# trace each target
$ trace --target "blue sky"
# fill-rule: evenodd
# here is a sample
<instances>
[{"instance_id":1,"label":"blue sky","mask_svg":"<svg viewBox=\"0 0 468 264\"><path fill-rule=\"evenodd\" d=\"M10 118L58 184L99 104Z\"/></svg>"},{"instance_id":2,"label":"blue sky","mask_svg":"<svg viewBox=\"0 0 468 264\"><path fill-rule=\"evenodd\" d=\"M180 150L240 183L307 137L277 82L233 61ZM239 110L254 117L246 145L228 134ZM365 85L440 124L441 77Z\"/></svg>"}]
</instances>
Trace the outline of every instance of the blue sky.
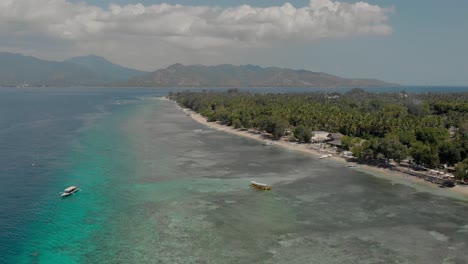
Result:
<instances>
[{"instance_id":1,"label":"blue sky","mask_svg":"<svg viewBox=\"0 0 468 264\"><path fill-rule=\"evenodd\" d=\"M223 48L206 44L206 38L201 42L193 42L197 48L189 49L183 46L179 52L175 45L167 45L157 42L148 42L147 46L153 45L152 60L141 58L133 61L130 56L136 57L138 53L134 50L126 50L117 46L116 42L104 45L106 48L98 47L98 42L102 44L106 40L86 39L86 43L75 44L73 49L65 46L60 53L42 50L42 57L57 59L84 53L96 53L119 63L138 68L155 69L179 62L186 64L197 63L210 64L223 63L246 64L256 64L264 66L276 66L325 72L346 77L376 78L406 85L468 85L468 0L363 0L368 3L384 8L393 7L394 11L384 13L388 20L382 23L391 28L391 33L374 32L367 34L355 34L355 31L346 33L346 37L340 37L337 33L331 37L305 39L298 36L297 32L284 39L270 31L265 43L274 38L268 45L251 46L241 41L233 47L233 43L228 44ZM201 6L238 7L243 4L258 7L282 6L286 1L274 0L243 1L223 0L167 0L163 1L147 0L87 0L86 4L107 10L110 3L120 5L141 3L145 6L162 3L177 4L188 6ZM304 7L310 4L308 0L288 1L296 8ZM41 50L22 48L25 52L29 51L34 55L41 55ZM225 45L224 39L216 39L218 46ZM339 0L353 5L358 1ZM226 37L238 41L239 37L230 35ZM373 20L368 20L369 25L377 23ZM67 40L60 39L53 42L60 43ZM84 1L69 0L74 3ZM170 42L176 38L171 35ZM360 14L356 17L361 17L366 14ZM310 33L304 30L305 35Z\"/></svg>"}]
</instances>

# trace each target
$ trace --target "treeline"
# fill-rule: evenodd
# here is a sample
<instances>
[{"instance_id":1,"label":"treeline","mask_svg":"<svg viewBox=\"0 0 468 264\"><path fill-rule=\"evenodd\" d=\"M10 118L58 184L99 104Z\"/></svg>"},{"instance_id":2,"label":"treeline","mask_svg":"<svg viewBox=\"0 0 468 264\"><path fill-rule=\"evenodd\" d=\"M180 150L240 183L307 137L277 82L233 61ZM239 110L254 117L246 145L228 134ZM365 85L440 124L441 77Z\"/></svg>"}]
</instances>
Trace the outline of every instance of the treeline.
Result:
<instances>
[{"instance_id":1,"label":"treeline","mask_svg":"<svg viewBox=\"0 0 468 264\"><path fill-rule=\"evenodd\" d=\"M344 148L352 151L356 157L363 160L392 159L398 162L410 156L416 164L434 168L440 164L458 164L463 167L463 160L467 159L468 139L468 93L428 94L386 93L369 93L357 88L345 94L332 93L274 94L255 94L232 89L225 93L215 92L182 92L169 95L181 105L197 112L204 116L210 121L218 121L223 124L237 128L253 128L271 133L275 138L280 138L291 128L293 135L299 142L310 142L312 130L322 130L330 132L340 132L347 136L342 140ZM461 177L465 177L465 174L456 173Z\"/></svg>"}]
</instances>

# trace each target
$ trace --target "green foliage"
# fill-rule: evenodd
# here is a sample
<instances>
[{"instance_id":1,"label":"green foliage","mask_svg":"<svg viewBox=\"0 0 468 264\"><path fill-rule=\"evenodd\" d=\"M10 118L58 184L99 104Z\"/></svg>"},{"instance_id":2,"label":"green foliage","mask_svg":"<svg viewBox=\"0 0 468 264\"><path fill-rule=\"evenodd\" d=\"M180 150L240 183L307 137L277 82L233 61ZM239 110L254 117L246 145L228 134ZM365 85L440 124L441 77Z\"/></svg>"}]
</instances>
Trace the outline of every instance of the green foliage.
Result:
<instances>
[{"instance_id":1,"label":"green foliage","mask_svg":"<svg viewBox=\"0 0 468 264\"><path fill-rule=\"evenodd\" d=\"M400 131L398 135L400 142L405 145L410 146L412 142L416 141L416 136L413 130L409 130L411 131Z\"/></svg>"},{"instance_id":2,"label":"green foliage","mask_svg":"<svg viewBox=\"0 0 468 264\"><path fill-rule=\"evenodd\" d=\"M232 123L232 126L237 129L242 128L242 124L240 120L238 119L234 119Z\"/></svg>"},{"instance_id":3,"label":"green foliage","mask_svg":"<svg viewBox=\"0 0 468 264\"><path fill-rule=\"evenodd\" d=\"M389 105L385 105L383 110L385 117L390 118L398 118L403 117L407 114L407 110L404 106L392 104L387 104Z\"/></svg>"},{"instance_id":4,"label":"green foliage","mask_svg":"<svg viewBox=\"0 0 468 264\"><path fill-rule=\"evenodd\" d=\"M213 92L183 92L175 93L171 97L181 105L200 113L210 121L215 121L238 128L254 128L271 133L276 139L283 136L286 128L292 127L296 138L301 142L310 142L310 130L338 131L346 136L341 140L343 148L352 151L355 156L363 160L373 160L378 158L393 159L398 162L410 154L419 165L435 166L440 162L453 164L467 157L468 141L468 113L466 106L468 99L468 93L444 94L412 94L402 93L390 94L368 93L361 89L354 89L344 94L309 93L299 94L255 94L233 90L225 93ZM450 125L458 129L455 135L451 138L448 132Z\"/></svg>"},{"instance_id":5,"label":"green foliage","mask_svg":"<svg viewBox=\"0 0 468 264\"><path fill-rule=\"evenodd\" d=\"M273 137L273 138L278 139L284 136L286 131L289 127L289 122L283 119L275 119L273 123L273 128L271 133Z\"/></svg>"},{"instance_id":6,"label":"green foliage","mask_svg":"<svg viewBox=\"0 0 468 264\"><path fill-rule=\"evenodd\" d=\"M468 112L468 102L466 101L450 101L452 102L444 101L433 101L429 103L431 108L435 113L440 114L449 113L450 111L461 112Z\"/></svg>"},{"instance_id":7,"label":"green foliage","mask_svg":"<svg viewBox=\"0 0 468 264\"><path fill-rule=\"evenodd\" d=\"M357 159L365 160L367 156L365 155L366 153L365 152L369 147L370 142L366 141L363 141L358 138L356 138L352 140L351 141L351 145L349 148L351 152L352 152L354 157L359 158ZM355 140L358 139L359 139L359 141Z\"/></svg>"},{"instance_id":8,"label":"green foliage","mask_svg":"<svg viewBox=\"0 0 468 264\"><path fill-rule=\"evenodd\" d=\"M357 148L355 147L353 150L353 155L359 158L359 159L368 160L373 160L377 158L377 152L375 151L377 147L377 144L376 139L370 139L372 140L367 140L363 142L362 142L361 146Z\"/></svg>"},{"instance_id":9,"label":"green foliage","mask_svg":"<svg viewBox=\"0 0 468 264\"><path fill-rule=\"evenodd\" d=\"M454 164L461 160L461 149L452 142L450 141L445 141L447 142L443 142L438 146L439 150L439 158L441 163Z\"/></svg>"},{"instance_id":10,"label":"green foliage","mask_svg":"<svg viewBox=\"0 0 468 264\"><path fill-rule=\"evenodd\" d=\"M439 159L437 153L434 148L431 148L431 146L426 144L422 142L417 141L412 144L412 145L409 152L413 159L416 164L421 165L425 165L430 167L434 167L439 163Z\"/></svg>"},{"instance_id":11,"label":"green foliage","mask_svg":"<svg viewBox=\"0 0 468 264\"><path fill-rule=\"evenodd\" d=\"M294 132L294 137L301 143L306 143L310 142L312 135L312 134L311 130L307 128L302 125L299 125L294 129L293 134Z\"/></svg>"},{"instance_id":12,"label":"green foliage","mask_svg":"<svg viewBox=\"0 0 468 264\"><path fill-rule=\"evenodd\" d=\"M232 124L229 111L227 110L223 107L218 107L220 108L215 109L214 116L215 119L221 123L221 124L230 126Z\"/></svg>"},{"instance_id":13,"label":"green foliage","mask_svg":"<svg viewBox=\"0 0 468 264\"><path fill-rule=\"evenodd\" d=\"M449 133L447 129L443 127L421 127L416 130L415 135L416 135L416 139L422 142L430 144L438 144L438 143L448 139L449 137Z\"/></svg>"},{"instance_id":14,"label":"green foliage","mask_svg":"<svg viewBox=\"0 0 468 264\"><path fill-rule=\"evenodd\" d=\"M407 146L406 146L401 143L397 137L387 137L383 139L379 139L378 152L383 154L385 158L390 159L392 159L399 163L408 156L408 151Z\"/></svg>"},{"instance_id":15,"label":"green foliage","mask_svg":"<svg viewBox=\"0 0 468 264\"><path fill-rule=\"evenodd\" d=\"M351 149L353 145L352 144L352 137L346 136L345 135L342 139L342 148L345 150L349 150Z\"/></svg>"},{"instance_id":16,"label":"green foliage","mask_svg":"<svg viewBox=\"0 0 468 264\"><path fill-rule=\"evenodd\" d=\"M458 179L463 180L468 179L468 158L466 159L465 159L461 162L457 163L455 167L455 175Z\"/></svg>"},{"instance_id":17,"label":"green foliage","mask_svg":"<svg viewBox=\"0 0 468 264\"><path fill-rule=\"evenodd\" d=\"M408 154L408 148L399 141L398 137L394 136L389 136L383 139L379 138L373 138L370 140L362 141L356 138L350 140L346 139L348 145L353 153L354 156L358 158L363 160L386 159L394 159L398 164L402 160L406 158Z\"/></svg>"},{"instance_id":18,"label":"green foliage","mask_svg":"<svg viewBox=\"0 0 468 264\"><path fill-rule=\"evenodd\" d=\"M466 138L460 140L458 143L458 144L460 151L460 160L464 160L464 159L468 158L468 136L464 137Z\"/></svg>"}]
</instances>

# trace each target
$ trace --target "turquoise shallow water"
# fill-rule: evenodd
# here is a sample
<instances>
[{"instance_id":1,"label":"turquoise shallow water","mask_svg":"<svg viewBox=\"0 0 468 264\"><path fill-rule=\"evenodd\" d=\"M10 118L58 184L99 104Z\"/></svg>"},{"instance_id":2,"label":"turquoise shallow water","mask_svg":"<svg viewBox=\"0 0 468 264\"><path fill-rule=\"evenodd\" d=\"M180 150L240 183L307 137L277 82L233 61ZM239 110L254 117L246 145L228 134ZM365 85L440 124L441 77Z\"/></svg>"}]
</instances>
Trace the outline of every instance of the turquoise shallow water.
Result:
<instances>
[{"instance_id":1,"label":"turquoise shallow water","mask_svg":"<svg viewBox=\"0 0 468 264\"><path fill-rule=\"evenodd\" d=\"M93 249L93 245L86 242L89 237L98 230L102 229L108 215L106 211L114 207L111 193L119 189L107 187L116 180L109 177L125 177L128 173L126 163L131 161L131 149L126 153L121 153L128 148L125 141L118 129L109 129L109 127L118 128L119 122L126 119L127 111L123 106L122 109L115 109L113 113L104 113L94 120L94 124L77 134L70 144L72 150L62 157L62 163L67 164L62 169L52 170L50 177L57 179L52 185L57 191L41 194L42 199L46 198L50 202L44 202L41 207L26 225L26 241L19 246L21 254L18 259L14 259L14 263L29 263L39 261L43 263L81 263L83 254ZM77 185L82 189L79 193L65 199L60 199L58 193L63 188L71 185Z\"/></svg>"},{"instance_id":2,"label":"turquoise shallow water","mask_svg":"<svg viewBox=\"0 0 468 264\"><path fill-rule=\"evenodd\" d=\"M138 94L107 95L103 92L73 99L92 104L91 110L75 111L79 125L72 125L69 131L55 134L50 144L60 144L61 150L36 158L34 166L28 161L31 189L25 194L33 196L28 198L0 187L2 198L27 208L21 218L16 218L9 206L2 205L3 222L15 228L0 227L10 233L0 232L1 263L299 263L466 263L468 254L465 249L468 242L468 201L431 194L431 189L420 190L379 178L332 163L274 147L266 147L257 142L214 131L194 122L170 102L150 98L152 92L142 91ZM272 192L258 192L247 187L250 179L274 184ZM72 184L80 185L82 191L66 199L60 199L57 192ZM61 122L55 129L44 132L44 139L59 128L67 127ZM27 152L36 140L25 136ZM2 169L2 175L7 175L8 170ZM8 147L7 142L2 141L2 147ZM24 219L21 223L10 219ZM60 139L64 133L70 136Z\"/></svg>"},{"instance_id":3,"label":"turquoise shallow water","mask_svg":"<svg viewBox=\"0 0 468 264\"><path fill-rule=\"evenodd\" d=\"M125 140L118 130L108 128L117 126L118 120L125 117L127 109L122 109L111 115L101 118L98 123L78 136L68 159L70 166L65 173L60 171L62 186L77 185L82 189L79 193L65 199L57 199L56 193L49 199L53 201L48 209L41 213L40 221L30 227L31 235L22 251L30 254L23 254L23 258L18 262L25 263L32 260L47 263L83 263L83 253L94 249L94 245L87 242L90 236L99 231L105 229L105 224L111 214L110 210L114 210L118 206L113 198L113 192L119 192L121 185L116 185L119 178L123 178L130 173L128 163L132 162L132 154Z\"/></svg>"}]
</instances>

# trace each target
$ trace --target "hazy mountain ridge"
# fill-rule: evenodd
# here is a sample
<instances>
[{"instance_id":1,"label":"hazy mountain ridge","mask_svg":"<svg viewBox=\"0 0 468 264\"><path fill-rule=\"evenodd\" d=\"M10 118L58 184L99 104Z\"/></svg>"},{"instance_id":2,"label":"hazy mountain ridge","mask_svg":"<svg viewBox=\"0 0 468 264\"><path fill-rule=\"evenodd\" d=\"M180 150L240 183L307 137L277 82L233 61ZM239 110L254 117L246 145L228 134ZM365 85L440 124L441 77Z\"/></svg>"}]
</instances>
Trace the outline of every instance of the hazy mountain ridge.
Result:
<instances>
[{"instance_id":1,"label":"hazy mountain ridge","mask_svg":"<svg viewBox=\"0 0 468 264\"><path fill-rule=\"evenodd\" d=\"M273 67L262 67L254 65L243 65L239 66L228 64L223 64L214 66L196 65L185 66L181 64L176 64L150 73L120 66L109 61L104 58L93 55L72 58L61 62L44 60L19 54L0 52L0 86L16 86L20 85L41 86L117 86L140 87L389 87L398 85L378 80L368 79L356 79L344 78L324 73Z\"/></svg>"},{"instance_id":2,"label":"hazy mountain ridge","mask_svg":"<svg viewBox=\"0 0 468 264\"><path fill-rule=\"evenodd\" d=\"M0 52L0 86L15 86L19 85L42 86L74 86L81 85L85 86L108 85L117 82L126 81L137 76L146 74L147 72L140 71L123 67L112 63L101 57L92 55L88 56L71 58L65 61L51 61L39 59L31 56L26 56L14 53Z\"/></svg>"},{"instance_id":3,"label":"hazy mountain ridge","mask_svg":"<svg viewBox=\"0 0 468 264\"><path fill-rule=\"evenodd\" d=\"M121 66L113 63L102 57L94 55L90 55L86 56L75 57L64 61L80 65L96 73L103 79L113 82L126 81L133 78L144 75L150 73Z\"/></svg>"},{"instance_id":4,"label":"hazy mountain ridge","mask_svg":"<svg viewBox=\"0 0 468 264\"><path fill-rule=\"evenodd\" d=\"M57 85L73 85L96 84L102 82L96 73L86 68L76 64L66 62L62 62L42 60L34 57L11 53L0 53L0 85L6 86L23 84L52 86Z\"/></svg>"},{"instance_id":5,"label":"hazy mountain ridge","mask_svg":"<svg viewBox=\"0 0 468 264\"><path fill-rule=\"evenodd\" d=\"M171 87L381 87L398 86L398 84L388 83L383 81L372 79L356 79L344 78L320 72L313 72L305 70L295 70L273 67L268 67L264 68L256 65L245 65L237 66L229 64L223 64L214 66L194 65L185 66L181 64L175 64L168 67L140 77L135 78L120 85L125 86Z\"/></svg>"}]
</instances>

